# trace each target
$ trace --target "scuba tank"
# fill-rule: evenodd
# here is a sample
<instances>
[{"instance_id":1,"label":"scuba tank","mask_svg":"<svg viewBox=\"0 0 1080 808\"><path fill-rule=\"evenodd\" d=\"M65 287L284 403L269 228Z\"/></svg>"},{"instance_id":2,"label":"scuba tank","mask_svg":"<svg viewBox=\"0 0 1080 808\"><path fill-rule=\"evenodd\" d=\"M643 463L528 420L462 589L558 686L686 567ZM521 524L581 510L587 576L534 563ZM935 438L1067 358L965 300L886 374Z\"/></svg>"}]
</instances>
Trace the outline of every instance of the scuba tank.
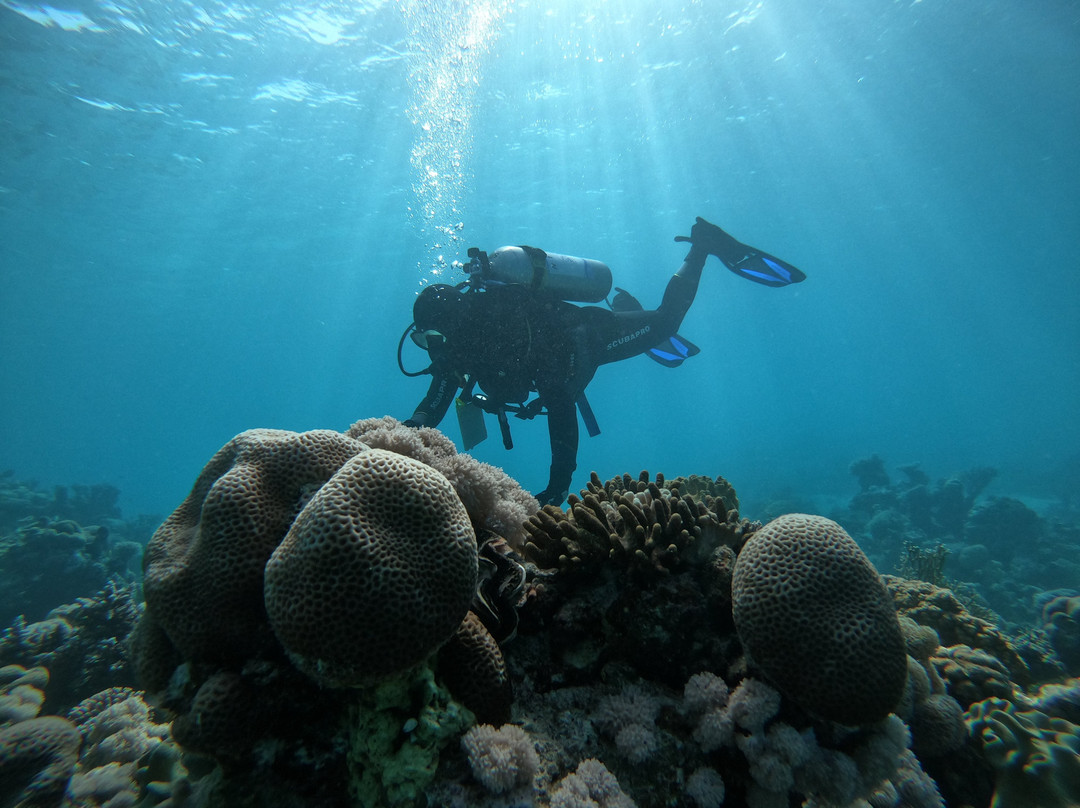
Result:
<instances>
[{"instance_id":1,"label":"scuba tank","mask_svg":"<svg viewBox=\"0 0 1080 808\"><path fill-rule=\"evenodd\" d=\"M546 252L540 249L527 246L504 246L489 254L474 247L468 250L470 262L465 268L471 279L475 277L482 284L488 282L507 284L521 284L565 301L596 303L606 299L612 285L611 269L600 261Z\"/></svg>"}]
</instances>

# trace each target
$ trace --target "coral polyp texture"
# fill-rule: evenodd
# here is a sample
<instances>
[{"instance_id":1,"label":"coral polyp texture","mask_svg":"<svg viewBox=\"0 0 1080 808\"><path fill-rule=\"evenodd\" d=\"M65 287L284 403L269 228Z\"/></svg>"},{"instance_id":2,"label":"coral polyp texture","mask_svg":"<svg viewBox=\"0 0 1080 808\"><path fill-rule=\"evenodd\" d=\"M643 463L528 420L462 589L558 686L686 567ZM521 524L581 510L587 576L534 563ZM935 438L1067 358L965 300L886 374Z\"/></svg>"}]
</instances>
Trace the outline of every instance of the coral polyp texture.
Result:
<instances>
[{"instance_id":1,"label":"coral polyp texture","mask_svg":"<svg viewBox=\"0 0 1080 808\"><path fill-rule=\"evenodd\" d=\"M263 650L272 642L263 607L263 571L267 561L311 495L328 480L347 460L366 448L364 444L327 429L301 433L256 428L240 434L219 450L204 468L188 497L153 535L144 558L144 586L147 605L157 623L186 659L213 662L244 659Z\"/></svg>"},{"instance_id":2,"label":"coral polyp texture","mask_svg":"<svg viewBox=\"0 0 1080 808\"><path fill-rule=\"evenodd\" d=\"M265 566L265 603L274 632L299 668L322 683L339 686L360 684L417 664L450 638L467 613L477 583L477 551L475 535L466 509L445 476L423 463L389 451L374 449L355 455L311 498Z\"/></svg>"},{"instance_id":3,"label":"coral polyp texture","mask_svg":"<svg viewBox=\"0 0 1080 808\"><path fill-rule=\"evenodd\" d=\"M733 613L739 635L754 661L784 693L813 714L844 724L862 724L881 720L895 708L902 694L907 674L905 645L891 597L877 572L853 540L837 523L823 517L803 514L790 514L777 518L750 536L737 557L732 583Z\"/></svg>"}]
</instances>

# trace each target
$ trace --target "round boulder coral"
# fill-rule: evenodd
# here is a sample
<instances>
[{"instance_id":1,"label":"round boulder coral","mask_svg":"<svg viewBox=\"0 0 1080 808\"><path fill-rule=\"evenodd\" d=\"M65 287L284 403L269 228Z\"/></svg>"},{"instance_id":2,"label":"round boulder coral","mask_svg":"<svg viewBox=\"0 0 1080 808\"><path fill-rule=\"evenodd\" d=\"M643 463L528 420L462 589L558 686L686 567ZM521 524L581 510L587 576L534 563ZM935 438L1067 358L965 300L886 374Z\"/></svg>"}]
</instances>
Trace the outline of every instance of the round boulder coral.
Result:
<instances>
[{"instance_id":1,"label":"round boulder coral","mask_svg":"<svg viewBox=\"0 0 1080 808\"><path fill-rule=\"evenodd\" d=\"M300 670L330 686L348 686L372 681L420 662L451 637L467 613L477 582L477 545L470 519L455 491L443 475L419 461L384 450L367 450L348 461L305 507L265 567L265 604L274 632Z\"/></svg>"},{"instance_id":2,"label":"round boulder coral","mask_svg":"<svg viewBox=\"0 0 1080 808\"><path fill-rule=\"evenodd\" d=\"M201 472L189 496L158 529L149 542L144 558L144 585L147 607L153 618L186 660L222 662L243 660L272 644L262 603L264 565L313 491L327 481L348 459L367 448L364 444L327 429L300 433L257 428L240 434L218 451Z\"/></svg>"},{"instance_id":3,"label":"round boulder coral","mask_svg":"<svg viewBox=\"0 0 1080 808\"><path fill-rule=\"evenodd\" d=\"M739 553L733 575L733 614L739 635L754 661L783 692L808 711L828 720L854 725L879 721L894 709L903 693L907 672L905 644L890 594L872 564L839 524L821 516L790 514L777 518L753 534Z\"/></svg>"}]
</instances>

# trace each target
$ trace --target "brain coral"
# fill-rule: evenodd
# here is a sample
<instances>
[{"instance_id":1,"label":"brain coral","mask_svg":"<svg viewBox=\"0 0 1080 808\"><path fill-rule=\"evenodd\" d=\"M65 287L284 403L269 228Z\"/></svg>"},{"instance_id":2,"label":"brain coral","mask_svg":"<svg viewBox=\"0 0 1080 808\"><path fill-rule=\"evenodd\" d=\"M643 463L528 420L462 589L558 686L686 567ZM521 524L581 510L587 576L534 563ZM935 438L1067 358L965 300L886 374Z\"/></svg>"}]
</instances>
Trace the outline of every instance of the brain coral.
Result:
<instances>
[{"instance_id":1,"label":"brain coral","mask_svg":"<svg viewBox=\"0 0 1080 808\"><path fill-rule=\"evenodd\" d=\"M439 472L419 461L384 450L372 449L353 457L311 498L265 566L265 604L273 630L299 669L327 685L346 686L372 680L419 663L452 635L466 615L477 584L477 545L470 518L450 483Z\"/></svg>"},{"instance_id":2,"label":"brain coral","mask_svg":"<svg viewBox=\"0 0 1080 808\"><path fill-rule=\"evenodd\" d=\"M859 547L837 523L818 515L788 514L772 521L750 536L737 558L733 575L733 613L739 636L755 662L777 686L802 707L823 718L846 724L864 724L882 719L894 709L903 693L907 672L905 643L888 589Z\"/></svg>"},{"instance_id":3,"label":"brain coral","mask_svg":"<svg viewBox=\"0 0 1080 808\"><path fill-rule=\"evenodd\" d=\"M215 662L247 658L273 641L266 626L263 602L263 567L312 492L328 480L344 462L366 448L364 444L327 429L300 433L256 428L239 434L214 455L201 473L188 497L152 536L144 557L144 586L147 605L156 622L187 660Z\"/></svg>"}]
</instances>

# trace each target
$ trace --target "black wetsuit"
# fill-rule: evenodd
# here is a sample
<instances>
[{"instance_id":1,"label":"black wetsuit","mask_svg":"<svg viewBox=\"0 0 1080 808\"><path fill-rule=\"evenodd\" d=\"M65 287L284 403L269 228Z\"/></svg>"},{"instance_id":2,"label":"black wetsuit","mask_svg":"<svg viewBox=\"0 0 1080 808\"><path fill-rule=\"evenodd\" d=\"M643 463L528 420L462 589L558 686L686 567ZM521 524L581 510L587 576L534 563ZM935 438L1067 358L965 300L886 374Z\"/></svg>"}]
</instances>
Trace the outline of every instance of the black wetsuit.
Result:
<instances>
[{"instance_id":1,"label":"black wetsuit","mask_svg":"<svg viewBox=\"0 0 1080 808\"><path fill-rule=\"evenodd\" d=\"M659 309L617 312L595 306L577 306L514 284L463 295L468 304L462 326L447 334L445 344L430 348L433 378L429 390L411 418L412 424L434 426L442 420L461 386L472 379L493 404L521 404L534 391L547 411L552 460L547 488L537 496L543 502L558 504L564 500L575 469L579 434L576 403L600 365L625 359L643 352L676 332L695 295L705 255L689 258L668 284Z\"/></svg>"}]
</instances>

